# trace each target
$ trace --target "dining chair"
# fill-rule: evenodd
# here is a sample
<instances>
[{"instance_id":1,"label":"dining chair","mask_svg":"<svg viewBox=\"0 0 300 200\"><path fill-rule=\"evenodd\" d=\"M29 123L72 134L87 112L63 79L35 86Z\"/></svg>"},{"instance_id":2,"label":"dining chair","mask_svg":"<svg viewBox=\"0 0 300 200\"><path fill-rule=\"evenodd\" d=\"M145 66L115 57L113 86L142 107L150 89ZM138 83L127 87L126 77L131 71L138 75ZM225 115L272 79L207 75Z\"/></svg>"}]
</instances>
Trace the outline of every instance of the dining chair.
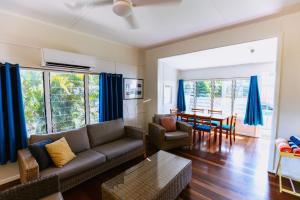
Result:
<instances>
[{"instance_id":1,"label":"dining chair","mask_svg":"<svg viewBox=\"0 0 300 200\"><path fill-rule=\"evenodd\" d=\"M192 112L205 112L205 109L203 108L192 108Z\"/></svg>"},{"instance_id":2,"label":"dining chair","mask_svg":"<svg viewBox=\"0 0 300 200\"><path fill-rule=\"evenodd\" d=\"M180 114L179 116L179 112L178 108L171 108L170 110L170 114L176 115L176 120L178 121L182 121L182 118Z\"/></svg>"},{"instance_id":3,"label":"dining chair","mask_svg":"<svg viewBox=\"0 0 300 200\"><path fill-rule=\"evenodd\" d=\"M228 135L229 133L230 141L230 145L232 145L232 136L233 134L233 139L235 142L235 138L236 126L237 114L235 114L231 116L229 124L222 125L223 134L224 133L226 133L226 139L228 139Z\"/></svg>"},{"instance_id":4,"label":"dining chair","mask_svg":"<svg viewBox=\"0 0 300 200\"><path fill-rule=\"evenodd\" d=\"M170 110L170 114L177 114L178 112L178 108L171 108Z\"/></svg>"},{"instance_id":5,"label":"dining chair","mask_svg":"<svg viewBox=\"0 0 300 200\"><path fill-rule=\"evenodd\" d=\"M202 117L196 116L195 117L195 122L194 129L199 132L200 132L199 136L199 140L200 142L200 138L204 136L204 133L208 133L208 141L210 147L210 140L212 131L215 135L216 133L217 127L212 125L212 122L211 117L210 117L203 119Z\"/></svg>"},{"instance_id":6,"label":"dining chair","mask_svg":"<svg viewBox=\"0 0 300 200\"><path fill-rule=\"evenodd\" d=\"M210 114L218 114L222 115L223 113L223 111L221 110L215 110L209 109L208 112ZM220 126L220 122L218 121L213 121L211 122L213 126L219 127Z\"/></svg>"},{"instance_id":7,"label":"dining chair","mask_svg":"<svg viewBox=\"0 0 300 200\"><path fill-rule=\"evenodd\" d=\"M222 114L223 113L222 110L214 110L210 109L209 108L208 113L217 114Z\"/></svg>"},{"instance_id":8,"label":"dining chair","mask_svg":"<svg viewBox=\"0 0 300 200\"><path fill-rule=\"evenodd\" d=\"M195 125L194 121L195 123L195 115L186 114L182 113L181 116L182 121L187 123L193 126L193 129Z\"/></svg>"}]
</instances>

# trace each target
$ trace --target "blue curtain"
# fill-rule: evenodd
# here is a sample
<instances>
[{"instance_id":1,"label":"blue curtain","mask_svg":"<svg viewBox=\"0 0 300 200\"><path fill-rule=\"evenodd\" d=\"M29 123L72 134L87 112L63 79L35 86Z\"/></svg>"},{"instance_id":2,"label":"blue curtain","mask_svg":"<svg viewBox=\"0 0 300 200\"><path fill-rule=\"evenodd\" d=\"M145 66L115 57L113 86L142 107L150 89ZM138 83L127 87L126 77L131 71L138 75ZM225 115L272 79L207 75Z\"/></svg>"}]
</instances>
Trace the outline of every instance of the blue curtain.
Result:
<instances>
[{"instance_id":1,"label":"blue curtain","mask_svg":"<svg viewBox=\"0 0 300 200\"><path fill-rule=\"evenodd\" d=\"M99 88L99 122L102 122L116 119L123 118L123 76L120 74L101 73L100 75Z\"/></svg>"},{"instance_id":2,"label":"blue curtain","mask_svg":"<svg viewBox=\"0 0 300 200\"><path fill-rule=\"evenodd\" d=\"M0 64L0 164L4 164L8 161L14 162L16 159L17 150L22 149L27 147L27 135L23 103L21 83L20 74L20 69L19 65L14 65L7 63L3 64Z\"/></svg>"},{"instance_id":3,"label":"blue curtain","mask_svg":"<svg viewBox=\"0 0 300 200\"><path fill-rule=\"evenodd\" d=\"M178 90L177 105L178 111L186 111L185 97L184 92L184 82L183 80L179 80Z\"/></svg>"},{"instance_id":4,"label":"blue curtain","mask_svg":"<svg viewBox=\"0 0 300 200\"><path fill-rule=\"evenodd\" d=\"M250 83L247 106L244 120L244 124L252 125L256 126L257 125L263 125L263 120L262 109L261 105L260 94L258 84L257 76L251 76Z\"/></svg>"}]
</instances>

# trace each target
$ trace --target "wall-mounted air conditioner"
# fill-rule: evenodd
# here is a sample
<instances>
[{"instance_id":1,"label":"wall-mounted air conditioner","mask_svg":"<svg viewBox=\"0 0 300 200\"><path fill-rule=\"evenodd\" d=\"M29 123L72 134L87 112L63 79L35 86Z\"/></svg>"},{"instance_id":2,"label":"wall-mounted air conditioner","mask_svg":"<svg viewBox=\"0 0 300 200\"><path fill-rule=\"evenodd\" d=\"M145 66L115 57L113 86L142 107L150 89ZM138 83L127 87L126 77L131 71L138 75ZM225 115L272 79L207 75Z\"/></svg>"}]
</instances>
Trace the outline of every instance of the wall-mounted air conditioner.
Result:
<instances>
[{"instance_id":1,"label":"wall-mounted air conditioner","mask_svg":"<svg viewBox=\"0 0 300 200\"><path fill-rule=\"evenodd\" d=\"M56 69L60 69L60 70L64 69L81 70L85 70L92 71L96 65L96 58L92 56L90 56L74 53L57 50L53 49L43 48L42 51L42 66L44 67Z\"/></svg>"}]
</instances>

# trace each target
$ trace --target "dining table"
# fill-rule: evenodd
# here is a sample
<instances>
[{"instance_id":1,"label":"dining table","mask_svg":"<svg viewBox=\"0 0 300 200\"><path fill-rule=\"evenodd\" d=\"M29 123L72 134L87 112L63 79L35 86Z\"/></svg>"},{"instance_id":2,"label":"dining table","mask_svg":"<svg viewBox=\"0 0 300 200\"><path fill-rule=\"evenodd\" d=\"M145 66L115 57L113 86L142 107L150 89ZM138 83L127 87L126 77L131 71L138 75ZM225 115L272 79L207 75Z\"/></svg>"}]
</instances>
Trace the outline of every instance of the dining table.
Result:
<instances>
[{"instance_id":1,"label":"dining table","mask_svg":"<svg viewBox=\"0 0 300 200\"><path fill-rule=\"evenodd\" d=\"M209 113L208 110L206 110L202 112L196 111L197 112L192 111L188 111L180 112L177 113L177 117L182 117L182 116L190 118L196 117L195 116L205 121L206 120L210 120L219 122L220 126L218 127L219 131L219 151L221 151L222 145L222 140L223 124L225 120L228 125L229 121L230 115L225 114L213 113Z\"/></svg>"}]
</instances>

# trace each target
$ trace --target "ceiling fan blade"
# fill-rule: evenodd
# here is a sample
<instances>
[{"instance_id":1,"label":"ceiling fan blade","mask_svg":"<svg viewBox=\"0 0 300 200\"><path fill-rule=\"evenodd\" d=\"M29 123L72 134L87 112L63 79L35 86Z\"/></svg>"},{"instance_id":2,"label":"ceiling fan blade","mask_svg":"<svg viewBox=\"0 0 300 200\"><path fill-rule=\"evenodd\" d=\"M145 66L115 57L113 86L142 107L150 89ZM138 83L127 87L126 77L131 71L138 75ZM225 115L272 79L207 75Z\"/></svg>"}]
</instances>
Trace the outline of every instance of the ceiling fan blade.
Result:
<instances>
[{"instance_id":1,"label":"ceiling fan blade","mask_svg":"<svg viewBox=\"0 0 300 200\"><path fill-rule=\"evenodd\" d=\"M182 2L182 0L131 0L134 6L143 6L158 5L178 4Z\"/></svg>"},{"instance_id":2,"label":"ceiling fan blade","mask_svg":"<svg viewBox=\"0 0 300 200\"><path fill-rule=\"evenodd\" d=\"M139 28L136 18L135 19L134 14L132 14L126 17L124 17L124 18L128 25L130 29L137 29Z\"/></svg>"},{"instance_id":3,"label":"ceiling fan blade","mask_svg":"<svg viewBox=\"0 0 300 200\"><path fill-rule=\"evenodd\" d=\"M70 1L70 0L67 2L65 2L65 6L69 8L70 9L76 10L81 9L85 7L99 6L112 4L113 2L113 0L91 0L85 1L87 0L83 1L84 0L78 1Z\"/></svg>"}]
</instances>

